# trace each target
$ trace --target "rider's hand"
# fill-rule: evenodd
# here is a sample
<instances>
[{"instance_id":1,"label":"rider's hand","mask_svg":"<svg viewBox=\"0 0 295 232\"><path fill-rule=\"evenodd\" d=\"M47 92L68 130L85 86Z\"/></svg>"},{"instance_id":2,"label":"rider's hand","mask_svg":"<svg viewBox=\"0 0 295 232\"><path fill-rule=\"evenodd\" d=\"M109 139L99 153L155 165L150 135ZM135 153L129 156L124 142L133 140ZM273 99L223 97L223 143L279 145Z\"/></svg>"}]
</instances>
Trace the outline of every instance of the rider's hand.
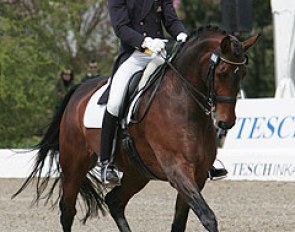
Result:
<instances>
[{"instance_id":1,"label":"rider's hand","mask_svg":"<svg viewBox=\"0 0 295 232\"><path fill-rule=\"evenodd\" d=\"M156 38L153 39L149 37L146 37L143 42L142 45L143 48L146 48L153 52L153 53L158 54L163 52L164 50L165 52L165 42L169 42L167 40Z\"/></svg>"},{"instance_id":2,"label":"rider's hand","mask_svg":"<svg viewBox=\"0 0 295 232\"><path fill-rule=\"evenodd\" d=\"M176 40L179 42L186 42L187 37L188 37L186 33L182 32L177 35Z\"/></svg>"}]
</instances>

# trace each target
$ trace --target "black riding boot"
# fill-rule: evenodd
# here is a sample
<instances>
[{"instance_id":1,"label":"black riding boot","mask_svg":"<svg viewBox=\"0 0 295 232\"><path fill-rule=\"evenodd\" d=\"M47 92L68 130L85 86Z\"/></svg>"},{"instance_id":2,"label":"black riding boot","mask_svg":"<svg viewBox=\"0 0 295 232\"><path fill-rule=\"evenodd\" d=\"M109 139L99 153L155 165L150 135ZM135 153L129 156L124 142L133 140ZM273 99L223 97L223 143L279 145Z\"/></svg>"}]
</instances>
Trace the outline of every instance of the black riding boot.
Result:
<instances>
[{"instance_id":1,"label":"black riding boot","mask_svg":"<svg viewBox=\"0 0 295 232\"><path fill-rule=\"evenodd\" d=\"M217 179L223 178L226 177L226 176L228 172L225 168L216 168L213 166L212 166L208 173L208 177L212 180L216 178Z\"/></svg>"},{"instance_id":2,"label":"black riding boot","mask_svg":"<svg viewBox=\"0 0 295 232\"><path fill-rule=\"evenodd\" d=\"M114 165L114 157L111 157L111 155L113 147L114 138L117 128L118 122L118 118L112 115L106 110L104 116L101 134L101 146L100 144L101 152L100 156L101 168L101 177L102 183L107 184L116 185L120 185L120 180L119 173L117 169Z\"/></svg>"}]
</instances>

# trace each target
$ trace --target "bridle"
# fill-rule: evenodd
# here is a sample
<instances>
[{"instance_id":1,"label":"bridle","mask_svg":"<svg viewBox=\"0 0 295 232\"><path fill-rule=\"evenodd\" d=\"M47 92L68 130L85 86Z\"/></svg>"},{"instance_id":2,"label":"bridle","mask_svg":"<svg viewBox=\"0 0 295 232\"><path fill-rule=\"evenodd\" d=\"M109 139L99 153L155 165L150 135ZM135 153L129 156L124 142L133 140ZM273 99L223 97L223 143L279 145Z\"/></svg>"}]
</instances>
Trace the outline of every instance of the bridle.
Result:
<instances>
[{"instance_id":1,"label":"bridle","mask_svg":"<svg viewBox=\"0 0 295 232\"><path fill-rule=\"evenodd\" d=\"M212 112L214 112L216 103L220 102L232 104L236 103L236 97L222 96L216 95L214 88L214 78L215 70L218 64L222 61L225 63L238 66L247 64L248 60L246 54L242 62L238 62L232 61L227 59L219 54L220 53L215 51L211 54L209 62L209 68L207 77L208 83L208 94L206 95L200 91L195 87L188 80L184 78L182 74L173 66L171 62L166 59L167 65L175 72L177 77L181 80L182 85L189 94L195 103L203 110L206 115L211 115ZM203 99L202 102L195 96L197 95ZM206 105L203 103L205 101Z\"/></svg>"},{"instance_id":2,"label":"bridle","mask_svg":"<svg viewBox=\"0 0 295 232\"><path fill-rule=\"evenodd\" d=\"M211 55L209 63L209 70L208 75L209 87L209 91L208 95L211 100L213 103L214 104L217 102L230 103L235 103L236 101L236 97L220 96L216 95L214 89L214 75L216 66L218 65L220 61L224 61L222 62L232 65L238 66L247 64L248 60L247 56L245 56L244 60L241 62L237 62L229 60L223 57L217 52L213 52Z\"/></svg>"}]
</instances>

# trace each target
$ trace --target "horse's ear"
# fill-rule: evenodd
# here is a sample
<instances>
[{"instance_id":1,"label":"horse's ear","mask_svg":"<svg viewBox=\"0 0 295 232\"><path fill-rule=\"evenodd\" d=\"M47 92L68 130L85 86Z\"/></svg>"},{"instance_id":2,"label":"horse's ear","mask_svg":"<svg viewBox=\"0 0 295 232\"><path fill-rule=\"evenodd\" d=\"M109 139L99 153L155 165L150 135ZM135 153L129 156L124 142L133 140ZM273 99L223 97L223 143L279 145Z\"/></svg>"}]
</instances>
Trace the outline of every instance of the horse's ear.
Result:
<instances>
[{"instance_id":1,"label":"horse's ear","mask_svg":"<svg viewBox=\"0 0 295 232\"><path fill-rule=\"evenodd\" d=\"M242 47L244 52L245 52L256 43L258 39L261 35L262 34L258 34L258 35L253 36L248 39L242 43Z\"/></svg>"},{"instance_id":2,"label":"horse's ear","mask_svg":"<svg viewBox=\"0 0 295 232\"><path fill-rule=\"evenodd\" d=\"M226 53L229 51L230 51L231 47L231 40L230 36L225 36L221 42L220 46L221 50L221 53L225 54Z\"/></svg>"}]
</instances>

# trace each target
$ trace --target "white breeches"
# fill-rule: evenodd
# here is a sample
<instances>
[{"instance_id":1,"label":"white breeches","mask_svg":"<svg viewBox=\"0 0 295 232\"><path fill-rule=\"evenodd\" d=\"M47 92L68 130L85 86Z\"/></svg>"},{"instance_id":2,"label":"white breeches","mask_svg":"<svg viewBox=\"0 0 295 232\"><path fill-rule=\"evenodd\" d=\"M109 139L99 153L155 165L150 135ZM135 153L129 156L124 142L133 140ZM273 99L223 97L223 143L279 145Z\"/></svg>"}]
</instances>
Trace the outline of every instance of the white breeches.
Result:
<instances>
[{"instance_id":1,"label":"white breeches","mask_svg":"<svg viewBox=\"0 0 295 232\"><path fill-rule=\"evenodd\" d=\"M111 86L110 91L107 107L108 112L115 116L119 116L119 109L123 99L124 92L126 88L129 81L135 72L142 70L147 66L147 67L143 75L144 83L141 79L141 85L145 83L149 76L158 66L164 62L163 58L159 56L153 57L144 53L138 51L134 51L130 57L123 63L119 67L113 77Z\"/></svg>"}]
</instances>

